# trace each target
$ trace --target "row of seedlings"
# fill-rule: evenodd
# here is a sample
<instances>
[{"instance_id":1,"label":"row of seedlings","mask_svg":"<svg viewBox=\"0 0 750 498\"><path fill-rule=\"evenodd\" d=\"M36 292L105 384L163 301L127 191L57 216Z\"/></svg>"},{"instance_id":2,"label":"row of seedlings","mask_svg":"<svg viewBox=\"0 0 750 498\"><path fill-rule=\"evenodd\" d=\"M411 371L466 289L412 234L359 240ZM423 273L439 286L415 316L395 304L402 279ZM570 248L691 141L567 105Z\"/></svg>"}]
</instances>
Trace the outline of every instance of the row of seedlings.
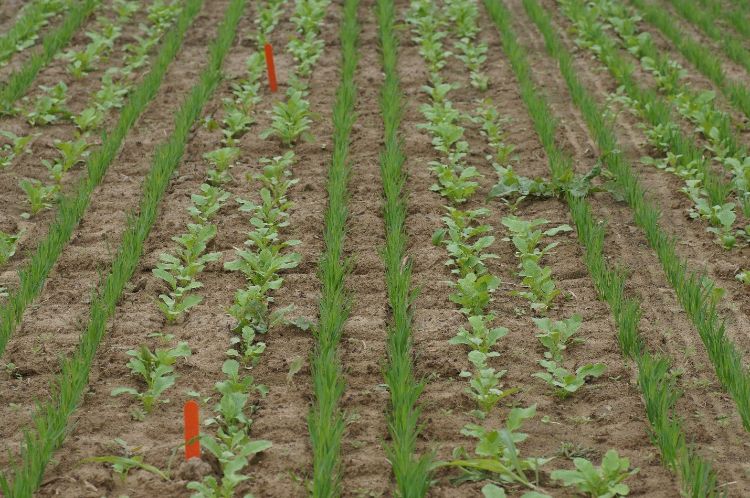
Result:
<instances>
[{"instance_id":1,"label":"row of seedlings","mask_svg":"<svg viewBox=\"0 0 750 498\"><path fill-rule=\"evenodd\" d=\"M73 6L73 0L33 0L20 10L14 23L0 39L0 67L7 65L13 56L35 45L39 38L39 33L41 29L49 24L50 20Z\"/></svg>"},{"instance_id":2,"label":"row of seedlings","mask_svg":"<svg viewBox=\"0 0 750 498\"><path fill-rule=\"evenodd\" d=\"M145 179L138 214L130 218L109 273L104 279L100 290L92 300L90 316L76 351L72 356L63 360L61 370L52 387L53 396L48 401L39 404L33 416L33 428L25 432L21 453L9 471L0 476L0 489L6 496L31 497L41 483L44 471L54 452L62 443L71 417L81 400L82 395L88 383L90 368L99 345L106 331L107 322L114 312L123 290L137 267L145 241L157 217L159 204L174 172L183 156L189 133L220 81L222 63L234 40L238 25L245 8L246 0L231 0L215 38L209 48L209 59L197 82L176 113L174 130L165 142L158 147L154 155L151 169ZM183 36L169 36L154 66L155 71L160 64L167 65L175 55ZM161 78L154 80L147 77L146 81L152 84L161 82Z\"/></svg>"},{"instance_id":3,"label":"row of seedlings","mask_svg":"<svg viewBox=\"0 0 750 498\"><path fill-rule=\"evenodd\" d=\"M158 296L157 304L168 324L178 321L192 308L201 303L203 298L195 291L203 286L198 277L207 265L220 260L221 252L206 252L217 233L217 225L211 222L232 195L225 189L233 180L230 170L234 167L241 153L236 141L247 132L252 123L256 105L260 102L260 81L263 70L262 56L255 51L246 61L246 74L231 84L233 98L223 99L222 119L205 121L211 128L216 127L222 136L222 146L203 155L209 165L206 180L191 197L191 204L187 210L192 222L187 225L187 232L172 238L179 245L175 253L162 253L152 273L165 284L166 292ZM242 372L238 358L247 367L257 364L265 344L256 342L254 336L263 320L268 320L256 301L241 298L239 291L236 303L228 310L238 323L227 354L232 357L221 366L226 378L214 386L221 399L214 409L216 414L205 421L206 426L216 426L216 436L204 434L202 441L204 447L219 461L220 479L208 474L201 482L191 482L188 486L198 496L232 496L237 486L248 478L241 474L252 456L270 446L270 442L250 440L252 420L249 416L255 407L249 403L253 392L264 394L267 389ZM178 357L190 355L188 344L181 341L175 348L150 350L146 345L127 353L133 357L128 364L134 374L146 384L147 390L142 393L127 387L113 389L112 395L129 394L139 397L144 407L132 410L135 419L141 419L150 413L160 395L174 384L173 364ZM149 334L163 339L172 340L172 334ZM264 36L269 35L276 23L261 30ZM270 5L259 8L259 14L266 12Z\"/></svg>"},{"instance_id":4,"label":"row of seedlings","mask_svg":"<svg viewBox=\"0 0 750 498\"><path fill-rule=\"evenodd\" d=\"M262 215L269 213L252 210L256 206L250 202L237 198L243 212L252 212L250 223L256 230L249 233L246 245L254 249L236 251L239 259L225 264L225 269L242 271L248 280L248 287L237 291L234 303L227 309L236 322L227 355L231 357L223 362L222 369L225 378L214 385L220 401L213 407L214 414L205 421L206 427L215 427L214 434L202 434L201 443L219 462L219 477L208 475L187 485L195 497L207 497L234 496L236 488L249 477L242 473L254 455L270 447L272 442L265 440L254 440L250 437L253 421L251 416L258 406L251 401L255 395L265 396L267 389L244 371L259 362L266 345L258 339L273 326L283 320L283 314L269 311L269 304L273 299L267 295L272 288L279 288L284 280L277 274L281 269L259 252L263 249L283 249L285 243L278 243L282 214L270 220ZM239 140L251 127L256 106L260 101L260 81L264 65L261 54L254 52L247 58L245 75L231 84L233 97L224 99L221 119L218 124L223 146L203 155L210 165L205 183L200 186L199 192L192 195L193 204L188 211L198 226L190 231L203 232L211 239L216 235L216 225L201 226L204 220L220 209L230 198L230 192L224 189L233 181L231 170L240 158ZM174 312L181 314L202 301L199 295L191 294L182 298L182 289L174 284L175 280L164 280L170 288L170 295L160 295L160 306L168 321ZM285 178L277 174L283 171L276 168L271 194L284 202ZM204 248L201 264L219 260L220 253L206 253ZM271 7L271 1L260 5L256 15L261 18ZM160 267L169 266L171 261L162 257ZM269 35L276 23L262 33ZM183 289L197 288L188 284Z\"/></svg>"},{"instance_id":5,"label":"row of seedlings","mask_svg":"<svg viewBox=\"0 0 750 498\"><path fill-rule=\"evenodd\" d=\"M678 82L684 71L677 63L656 52L648 37L628 33L626 26L633 25L637 17L621 17L627 13L611 8L612 2L602 1L596 6L586 6L578 0L563 0L562 4L564 13L573 23L579 45L592 51L607 67L622 86L618 93L609 97L610 102L620 104L643 119L642 125L650 144L666 154L660 158L645 157L641 160L685 179L685 186L682 190L694 202L689 215L706 219L711 226L707 230L715 234L717 242L727 249L737 246L738 239L748 241L750 225L734 230L738 220L735 211L735 203L727 202L727 196L733 191L742 208L743 214L747 218L750 199L750 157L731 135L727 114L713 108L713 92L696 93ZM628 64L618 53L614 41L605 33L610 26L618 26L623 40L629 47L643 47L630 51L652 54L640 56L645 68L650 68L658 86L676 106L677 110L694 124L705 140L702 151L680 131L679 125L672 120L668 103L663 100L653 91L640 87L627 70ZM736 275L737 280L744 282L746 272L741 270ZM712 171L713 161L721 166L721 172ZM723 180L724 173L733 177L728 183Z\"/></svg>"},{"instance_id":6,"label":"row of seedlings","mask_svg":"<svg viewBox=\"0 0 750 498\"><path fill-rule=\"evenodd\" d=\"M452 86L443 82L439 73L430 69L431 86L425 87L433 102L422 106L422 111L428 121L424 126L433 136L433 143L447 158L454 181L447 181L446 165L432 163L439 182L434 188L451 204L444 219L446 227L435 234L434 243L445 244L450 256L447 263L457 275L456 290L450 297L467 317L468 327L462 327L450 343L470 347L468 358L473 370L460 373L470 381L467 391L479 408L471 413L480 421L503 399L519 389L503 389L501 381L505 371L497 371L488 364L488 359L499 356L496 343L509 332L506 328L493 326L494 315L485 313L493 292L500 284L499 279L489 273L483 261L496 256L486 251L494 241L492 227L478 221L489 212L485 209L462 210L461 205L470 200L478 186L476 169L462 164L469 144L462 140L463 130L458 121L461 115L446 96ZM493 472L506 484L516 484L532 489L526 496L545 496L539 486L539 469L548 459L531 457L521 458L517 447L508 448L506 444L490 452L483 449L504 432L517 443L527 438L519 430L523 421L535 415L535 407L511 409L503 430L488 430L480 424L469 424L462 430L463 434L479 439L475 457L471 458L465 450L458 448L454 461L442 463L461 468L466 475L482 478L482 470L492 470L485 478L493 479ZM571 228L565 225L545 231L537 230L546 220L526 221L516 217L506 217L503 222L510 230L521 261L519 274L528 290L516 293L528 299L534 312L545 314L558 294L549 268L541 267L539 261L557 244L553 243L540 250L538 245L543 235L551 236ZM582 323L578 315L562 322L540 317L534 320L540 330L537 336L548 351L539 363L547 370L533 374L554 388L557 395L567 397L577 391L589 377L599 377L603 372L604 364L589 364L569 373L563 366L563 352L570 343L582 341L572 338ZM439 45L434 52L424 50L426 43L431 49L441 22L438 7L431 3L414 1L408 20L414 25L421 52L431 69L444 66L442 58L428 59L433 54L444 54ZM498 174L513 171L508 162L512 146L504 142L501 119L489 102L483 101L477 111L476 121L481 122L483 134L494 153L489 159L502 161L495 164ZM617 477L620 481L636 472L629 469L629 462L611 449L603 465L616 465L620 472ZM567 471L552 471L552 477L570 486L575 480ZM505 492L494 484L488 484L482 490L487 497ZM537 182L540 196L546 189L542 182ZM582 458L576 465L594 466ZM486 468L487 460L498 462L490 469ZM505 189L503 195L509 198L510 191ZM443 93L434 91L441 86Z\"/></svg>"},{"instance_id":7,"label":"row of seedlings","mask_svg":"<svg viewBox=\"0 0 750 498\"><path fill-rule=\"evenodd\" d=\"M585 262L599 294L610 305L618 330L618 340L623 356L634 361L638 371L638 384L645 402L647 416L653 432L653 441L659 447L663 463L680 477L681 493L695 498L720 496L716 475L708 461L704 460L686 440L681 419L674 415L674 407L680 396L669 360L648 351L638 330L641 311L639 303L625 294L626 274L607 261L604 254L605 227L596 221L588 200L573 189L567 189L563 194L576 226L578 237L585 250ZM519 44L517 35L512 26L513 16L504 3L485 0L485 5L500 34L503 48L511 63L511 67L520 87L520 93L548 158L552 178L569 177L573 171L573 159L557 145L555 121L548 119L552 114L549 104L533 80L531 67L525 49ZM576 471L562 475L570 479L569 484L577 484L580 490L595 496L618 496L628 492L619 479L627 475L627 466L622 467L613 453L606 456L600 469L594 469L582 460L575 458ZM538 4L526 1L525 5L533 20L544 13ZM569 61L561 66L566 74L573 75ZM541 31L548 33L551 28L547 19L547 29ZM593 471L599 470L598 477ZM576 89L584 92L580 86Z\"/></svg>"},{"instance_id":8,"label":"row of seedlings","mask_svg":"<svg viewBox=\"0 0 750 498\"><path fill-rule=\"evenodd\" d=\"M681 80L687 74L681 65L657 49L649 35L636 29L639 17L630 13L621 5L610 0L603 0L590 7L579 0L559 0L563 11L573 22L578 36L576 42L591 51L604 63L622 86L618 93L610 97L610 101L618 103L645 121L644 127L649 143L665 156L658 158L644 157L645 163L675 174L686 182L682 190L692 200L691 217L705 219L711 226L707 229L716 235L717 242L728 250L750 239L749 226L742 226L741 217L750 217L750 158L745 147L738 142L730 117L725 113L715 108L715 94L710 91L697 92ZM640 61L641 67L653 75L658 89L667 99L662 98L654 92L640 87L632 77L628 62L618 54L618 42ZM671 115L673 109L695 126L696 132L704 138L702 148L683 134L678 123L673 121ZM742 214L737 216L735 202L729 202L732 194L740 205ZM612 29L620 36L615 42L608 33Z\"/></svg>"},{"instance_id":9,"label":"row of seedlings","mask_svg":"<svg viewBox=\"0 0 750 498\"><path fill-rule=\"evenodd\" d=\"M642 186L622 153L611 123L591 96L587 93L572 68L572 59L552 27L548 16L534 1L526 0L525 6L532 19L542 32L549 52L567 69L562 73L570 89L576 104L580 107L589 128L602 151L608 151L604 163L613 176L615 185L624 192L624 198L633 211L634 220L643 229L649 243L655 250L667 277L683 307L694 324L708 352L722 386L733 397L745 428L750 431L750 376L743 365L742 354L726 334L726 325L717 312L718 299L714 291L715 285L710 279L691 270L685 261L678 256L675 247L675 239L667 235L659 226L659 211L646 197Z\"/></svg>"},{"instance_id":10,"label":"row of seedlings","mask_svg":"<svg viewBox=\"0 0 750 498\"><path fill-rule=\"evenodd\" d=\"M418 455L416 446L419 433L420 406L417 401L424 388L424 382L415 379L412 358L412 309L413 295L411 275L412 264L407 253L408 237L406 231L407 195L405 188L406 173L404 167L405 157L400 136L403 102L397 67L398 59L395 6L393 0L378 0L375 6L384 79L380 91L380 108L384 129L383 146L380 157L380 172L383 191L383 216L385 227L385 245L383 253L388 304L391 314L388 326L387 361L384 371L385 382L389 390L390 403L387 421L391 443L387 445L386 452L395 480L395 494L407 498L420 498L426 496L431 483L432 456L428 453Z\"/></svg>"},{"instance_id":11,"label":"row of seedlings","mask_svg":"<svg viewBox=\"0 0 750 498\"><path fill-rule=\"evenodd\" d=\"M312 495L323 498L340 496L342 475L341 448L346 419L340 405L345 388L343 371L339 351L344 325L350 314L351 298L345 282L352 267L344 253L344 248L348 215L348 181L350 177L350 150L351 132L356 119L355 110L358 91L355 80L358 58L359 25L357 18L359 0L345 0L343 7L343 15L339 36L341 44L341 74L333 110L332 156L328 171L326 190L328 194L323 233L324 247L319 266L321 293L318 324L312 329L317 343L311 357L311 372L314 400L307 420L313 456Z\"/></svg>"},{"instance_id":12,"label":"row of seedlings","mask_svg":"<svg viewBox=\"0 0 750 498\"><path fill-rule=\"evenodd\" d=\"M748 118L750 118L750 89L741 78L737 79L730 77L725 70L720 59L713 54L709 46L697 41L687 34L674 22L673 15L657 3L640 0L629 0L638 14L642 13L645 20L650 24L656 27L679 51L700 72L715 84L728 100Z\"/></svg>"},{"instance_id":13,"label":"row of seedlings","mask_svg":"<svg viewBox=\"0 0 750 498\"><path fill-rule=\"evenodd\" d=\"M160 16L161 20L150 27L146 26L144 30L154 30L148 44L153 46L160 42L158 52L151 56L146 53L146 57L135 56L141 49L133 49L133 59L127 63L136 67L145 67L148 63L152 68L137 85L134 81L128 81L121 86L113 81L112 85L104 84L94 97L114 107L121 106L117 120L107 132L102 134L102 144L90 152L86 160L86 175L76 185L76 190L69 195L59 195L57 214L45 238L39 242L29 261L19 273L20 281L17 289L9 294L7 302L0 307L0 356L4 351L8 340L20 322L27 306L34 300L41 290L43 282L71 236L75 227L83 216L95 188L101 183L108 168L119 152L120 147L131 128L156 94L170 64L178 53L185 34L203 5L203 0L185 0L174 21L168 21L173 27L166 31L165 19L172 19L173 10L165 4L161 3L163 9L154 12L171 12L167 18ZM3 234L0 238L0 245L10 256L15 251L18 235Z\"/></svg>"},{"instance_id":14,"label":"row of seedlings","mask_svg":"<svg viewBox=\"0 0 750 498\"><path fill-rule=\"evenodd\" d=\"M251 376L242 374L242 368L250 369L259 362L267 345L261 340L270 330L288 324L307 330L310 324L304 318L290 318L295 306L274 307L274 294L283 288L284 280L281 272L298 267L302 256L290 249L301 242L283 237L294 204L288 198L289 191L298 181L291 176L295 157L292 147L304 136L310 126L309 106L301 90L287 94L287 101L273 104L271 128L260 133L262 138L277 137L288 149L284 154L271 158L260 158L263 172L247 177L260 183L259 203L238 198L241 212L248 213L250 227L244 247L235 249L237 259L224 264L225 270L242 272L247 281L247 287L238 290L229 312L236 322L230 342L232 346L227 353L231 358L224 362L222 370L228 377L215 385L222 398L215 408L217 414L206 422L217 426L216 437L206 436L206 447L219 459L222 475L220 483L212 475L188 485L196 497L232 496L236 486L249 477L240 473L253 455L272 447L272 441L249 439L253 420L249 416L259 408L249 400L255 392L262 397L268 393L267 387L256 383ZM234 103L226 103L222 123L225 147L207 155L208 160L217 152L226 159L208 174L218 182L230 180L227 166L239 157L240 150L235 142L253 122L249 111L258 101L259 80L263 70L263 60L258 53L248 59L248 78L235 86ZM297 27L309 27L307 40L323 51L322 43L318 43L319 24L330 1L297 1L292 19ZM262 5L258 15L258 47L262 47L283 14L284 2L270 1ZM311 68L299 62L295 69L299 84L306 88ZM288 45L288 50L295 43L293 38Z\"/></svg>"}]
</instances>

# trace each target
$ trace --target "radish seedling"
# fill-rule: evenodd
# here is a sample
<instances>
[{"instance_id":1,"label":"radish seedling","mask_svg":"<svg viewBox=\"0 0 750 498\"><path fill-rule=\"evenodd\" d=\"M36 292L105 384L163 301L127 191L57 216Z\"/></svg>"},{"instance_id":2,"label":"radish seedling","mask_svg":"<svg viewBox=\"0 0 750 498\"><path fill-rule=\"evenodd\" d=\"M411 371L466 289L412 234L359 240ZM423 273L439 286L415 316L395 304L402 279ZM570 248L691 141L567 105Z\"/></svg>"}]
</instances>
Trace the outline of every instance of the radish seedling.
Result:
<instances>
[{"instance_id":1,"label":"radish seedling","mask_svg":"<svg viewBox=\"0 0 750 498\"><path fill-rule=\"evenodd\" d=\"M37 214L44 209L51 208L59 189L59 185L45 185L40 181L36 179L21 179L19 183L20 188L25 192L31 208L29 213L23 213L21 217L28 218Z\"/></svg>"},{"instance_id":2,"label":"radish seedling","mask_svg":"<svg viewBox=\"0 0 750 498\"><path fill-rule=\"evenodd\" d=\"M23 232L19 232L18 234L14 235L6 233L0 230L0 267L4 264L15 254L18 241Z\"/></svg>"},{"instance_id":3,"label":"radish seedling","mask_svg":"<svg viewBox=\"0 0 750 498\"><path fill-rule=\"evenodd\" d=\"M26 120L33 126L50 124L62 118L67 118L70 114L66 108L68 86L61 81L53 87L39 86L44 94L38 96L35 101L32 109L26 113Z\"/></svg>"},{"instance_id":4,"label":"radish seedling","mask_svg":"<svg viewBox=\"0 0 750 498\"><path fill-rule=\"evenodd\" d=\"M228 170L233 167L235 162L239 157L241 150L236 147L223 147L204 154L203 157L214 167L208 171L208 183L215 186L231 181L232 178Z\"/></svg>"},{"instance_id":5,"label":"radish seedling","mask_svg":"<svg viewBox=\"0 0 750 498\"><path fill-rule=\"evenodd\" d=\"M175 383L177 377L174 373L174 366L177 360L191 355L191 351L186 342L180 342L176 347L169 349L163 349L157 348L154 353L144 344L137 350L130 350L126 352L131 358L127 365L133 374L140 377L145 382L147 387L146 391L142 392L130 387L119 387L112 390L111 395L116 396L127 394L137 397L142 403L146 414L151 413L156 402L166 403L170 400L164 399L160 400L159 397Z\"/></svg>"},{"instance_id":6,"label":"radish seedling","mask_svg":"<svg viewBox=\"0 0 750 498\"><path fill-rule=\"evenodd\" d=\"M537 372L532 375L543 380L549 385L554 388L557 395L563 399L577 392L585 383L589 377L597 378L602 375L606 368L604 364L600 363L583 365L574 372L568 370L553 360L540 360L539 364L546 369L546 372Z\"/></svg>"},{"instance_id":7,"label":"radish seedling","mask_svg":"<svg viewBox=\"0 0 750 498\"><path fill-rule=\"evenodd\" d=\"M272 136L278 137L284 145L289 146L293 145L301 138L311 138L308 131L312 122L310 117L309 104L303 97L301 92L296 90L289 90L286 102L279 102L275 103L271 112L272 118L272 123L270 128L262 132L260 136L265 139Z\"/></svg>"},{"instance_id":8,"label":"radish seedling","mask_svg":"<svg viewBox=\"0 0 750 498\"><path fill-rule=\"evenodd\" d=\"M638 472L638 468L630 470L630 463L628 458L620 457L616 450L610 448L604 456L600 467L595 467L591 462L584 458L574 458L573 460L576 470L556 470L551 473L552 479L561 481L565 487L575 487L579 492L591 497L602 498L613 498L619 496L628 496L630 489L623 481Z\"/></svg>"}]
</instances>

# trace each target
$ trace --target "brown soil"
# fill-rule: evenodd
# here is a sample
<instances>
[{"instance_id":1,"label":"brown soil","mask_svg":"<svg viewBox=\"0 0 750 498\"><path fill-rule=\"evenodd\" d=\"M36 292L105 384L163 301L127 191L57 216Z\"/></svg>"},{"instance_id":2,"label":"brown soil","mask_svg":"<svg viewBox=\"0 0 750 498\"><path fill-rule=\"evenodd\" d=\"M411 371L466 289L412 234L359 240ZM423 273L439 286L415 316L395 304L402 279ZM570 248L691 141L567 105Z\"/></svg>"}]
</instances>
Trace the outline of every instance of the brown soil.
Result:
<instances>
[{"instance_id":1,"label":"brown soil","mask_svg":"<svg viewBox=\"0 0 750 498\"><path fill-rule=\"evenodd\" d=\"M184 159L167 190L139 266L116 310L91 371L89 386L65 442L44 476L39 496L187 496L186 483L195 477L195 469L182 465L182 406L190 390L212 399L202 402L202 419L210 414L233 323L226 311L244 277L222 269L245 239L248 218L232 199L215 218L219 233L209 249L223 254L199 276L204 301L177 324L167 325L155 302L163 287L151 272L161 253L175 249L171 237L184 232L190 196L204 180L207 166L201 155L219 146L219 134L197 126L191 135ZM614 447L641 471L628 481L632 496L679 497L678 482L661 464L658 449L651 443L634 365L622 359L609 306L598 300L574 232L556 236L559 245L546 261L564 295L549 315L558 320L579 312L585 321L580 333L587 342L568 349L567 367L602 361L608 370L569 399L558 400L541 380L532 377L543 354L527 302L509 293L519 287L514 250L500 221L511 212L500 201L483 202L496 177L484 154L490 153L475 124L465 131L472 151L468 161L483 173L480 191L468 207L487 206L496 238L487 267L504 282L490 307L498 324L510 329L491 365L507 371L505 385L522 391L490 413L483 425L501 429L510 406L537 406L537 415L521 429L530 436L520 447L521 455L555 457L542 474L542 485L555 496L573 496L548 478L552 469L573 467L563 448L598 462L607 450ZM133 130L104 179L73 238L50 275L38 303L29 308L2 361L16 363L18 377L0 374L0 438L15 453L36 401L45 399L60 358L73 352L88 316L91 292L109 268L129 212L136 208L155 146L169 136L174 112L204 67L206 50L229 0L217 0L204 4L156 98ZM375 0L361 0L357 117L351 144L350 214L344 248L355 264L346 282L354 301L340 347L346 383L342 406L348 421L342 449L345 497L392 496L394 483L386 456L388 393L383 384L388 314L382 253L384 235L379 155L384 132L378 102L383 75L379 57ZM444 248L431 245L432 233L442 225L444 199L429 189L435 179L426 164L438 158L426 133L415 126L425 120L417 108L428 98L419 89L427 80L426 69L407 28L401 30L399 69L405 101L402 129L407 172L409 256L414 260L413 283L419 290L413 321L415 374L428 382L421 400L423 429L418 444L420 452L434 451L437 459L448 459L456 446L472 451L476 442L460 433L474 407L459 373L469 367L465 349L447 342L466 321L449 299L451 275ZM750 495L747 464L750 454L732 399L722 392L702 344L626 206L604 193L590 197L596 216L608 223L607 258L631 271L628 292L642 300L641 331L651 349L669 356L683 372L679 386L686 392L676 408L699 452L712 460L731 496ZM268 397L258 398L252 437L274 442L245 471L249 478L238 491L260 497L304 497L313 466L306 419L312 399L309 356L314 344L311 333L282 326L262 338L268 347L251 375L269 389ZM311 131L317 140L296 145L295 177L301 180L289 193L294 204L285 237L300 240L301 265L284 273L284 288L275 295L277 306L296 305L295 314L314 319L320 296L318 269L332 140L332 109L339 80L341 0L331 4L322 33L327 47L312 76L310 102L317 117ZM624 147L654 201L663 208L662 226L679 237L678 251L728 290L721 310L728 318L728 333L746 354L750 349L750 299L733 274L747 260L748 249L723 253L700 224L687 219L679 179L639 164L637 158L647 153L643 135L633 117L623 115L618 131ZM527 176L548 176L547 158L530 121L496 30L481 7L481 39L490 46L486 68L492 84L485 94L472 89L462 63L452 58L443 76L463 86L450 94L457 108L472 112L478 98L491 97L502 114L510 118L507 141L516 146L516 171ZM548 96L559 125L558 142L573 156L578 172L588 171L597 161L596 147L571 100L555 62L546 55L541 37L518 0L505 0L514 15L516 30L531 59L534 79ZM160 346L149 334L157 330L188 342L194 355L177 365L178 382L166 395L170 400L140 422L132 419L133 398L110 396L113 387L137 385L126 366L126 351L142 345ZM38 157L52 157L52 139L72 136L73 127L65 124L46 128L32 155L0 175L0 230L13 231L25 206L14 175L47 177ZM234 197L257 200L258 184L245 177L260 170L259 158L282 154L281 144L257 137L271 123L267 113L276 97L264 90L253 125L239 143L243 153L227 188ZM245 58L257 49L253 40L255 9L252 1L239 27L240 36L225 61L226 76L203 115L220 114L231 78L243 74ZM87 457L121 453L114 438L122 438L149 463L172 470L169 483L135 469L123 483L105 465L80 462ZM72 106L78 110L99 80L100 71L73 84L59 60L41 73L37 83L70 82ZM545 218L553 224L572 223L564 203L550 199L522 202L515 214L524 218ZM576 52L577 73L600 100L616 85L586 53ZM52 215L48 212L29 222L27 236L0 282L6 285L45 231ZM451 484L455 471L439 471L429 497L478 497L483 483ZM283 47L293 32L290 4L271 41L275 47ZM282 48L275 54L282 92L293 61ZM289 378L289 366L300 357L305 362L299 372ZM29 129L21 120L6 121L17 133ZM397 0L397 12L402 20L408 0ZM549 12L557 12L553 0L542 0ZM83 172L77 171L68 178L68 188ZM86 40L79 34L72 45L83 46ZM557 27L569 25L556 13ZM9 459L3 451L0 462L5 469ZM217 463L205 457L211 471ZM133 34L136 21L124 31Z\"/></svg>"}]
</instances>

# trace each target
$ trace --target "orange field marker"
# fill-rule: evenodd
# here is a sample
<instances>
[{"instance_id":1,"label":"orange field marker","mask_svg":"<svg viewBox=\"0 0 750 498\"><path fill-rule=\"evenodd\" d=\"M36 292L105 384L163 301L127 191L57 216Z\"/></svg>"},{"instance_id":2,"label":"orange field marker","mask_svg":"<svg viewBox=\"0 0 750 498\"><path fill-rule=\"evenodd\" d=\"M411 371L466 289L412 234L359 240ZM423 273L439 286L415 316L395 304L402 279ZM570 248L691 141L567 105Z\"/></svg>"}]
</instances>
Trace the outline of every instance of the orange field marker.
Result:
<instances>
[{"instance_id":1,"label":"orange field marker","mask_svg":"<svg viewBox=\"0 0 750 498\"><path fill-rule=\"evenodd\" d=\"M199 423L199 404L194 400L188 400L184 406L184 428L185 450L185 459L188 460L195 457L199 458L201 450L199 438L200 434Z\"/></svg>"},{"instance_id":2,"label":"orange field marker","mask_svg":"<svg viewBox=\"0 0 750 498\"><path fill-rule=\"evenodd\" d=\"M272 46L268 43L266 43L264 48L265 50L265 59L266 61L269 85L271 92L277 92L277 83L275 66L273 56L273 51Z\"/></svg>"}]
</instances>

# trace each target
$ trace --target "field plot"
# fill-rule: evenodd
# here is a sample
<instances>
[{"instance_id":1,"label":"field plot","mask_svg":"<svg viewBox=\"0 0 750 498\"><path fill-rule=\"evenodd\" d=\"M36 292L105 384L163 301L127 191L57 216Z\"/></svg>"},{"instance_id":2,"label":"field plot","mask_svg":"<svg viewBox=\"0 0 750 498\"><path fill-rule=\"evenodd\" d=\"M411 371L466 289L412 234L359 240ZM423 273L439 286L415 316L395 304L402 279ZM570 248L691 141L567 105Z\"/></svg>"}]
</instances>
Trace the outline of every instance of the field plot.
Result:
<instances>
[{"instance_id":1,"label":"field plot","mask_svg":"<svg viewBox=\"0 0 750 498\"><path fill-rule=\"evenodd\" d=\"M15 497L486 497L750 497L750 5L741 0L0 0L0 420L0 496ZM199 437L189 436L188 407L200 408Z\"/></svg>"}]
</instances>

